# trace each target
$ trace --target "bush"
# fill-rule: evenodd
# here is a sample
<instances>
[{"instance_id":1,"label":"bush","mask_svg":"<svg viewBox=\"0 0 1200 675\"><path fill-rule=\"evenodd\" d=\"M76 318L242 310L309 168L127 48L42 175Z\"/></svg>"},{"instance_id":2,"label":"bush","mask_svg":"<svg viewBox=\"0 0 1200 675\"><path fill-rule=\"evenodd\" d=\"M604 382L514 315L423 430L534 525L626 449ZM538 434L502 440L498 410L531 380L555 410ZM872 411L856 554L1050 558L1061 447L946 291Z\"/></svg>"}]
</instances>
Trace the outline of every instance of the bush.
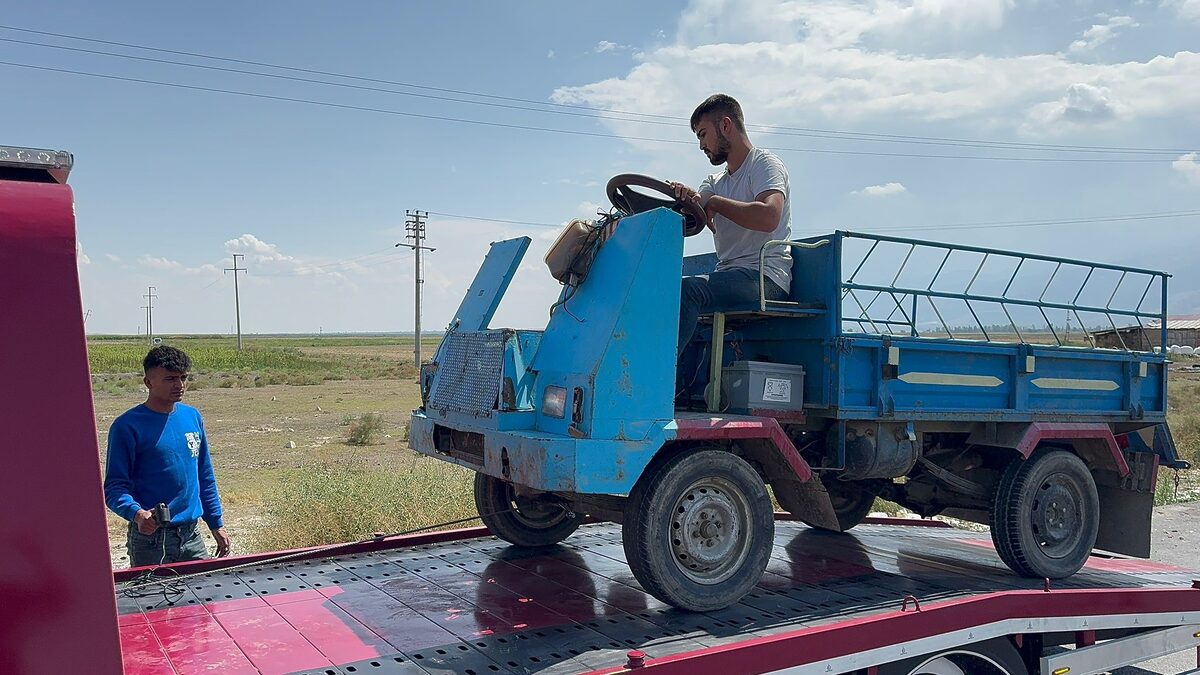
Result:
<instances>
[{"instance_id":1,"label":"bush","mask_svg":"<svg viewBox=\"0 0 1200 675\"><path fill-rule=\"evenodd\" d=\"M362 462L351 459L329 464L313 464L284 474L277 488L268 492L264 508L264 524L250 534L253 551L276 550L361 540L377 532L395 533L444 522L475 516L471 471L435 460L416 459L404 466L384 468L365 466ZM464 527L470 523L452 526Z\"/></svg>"},{"instance_id":2,"label":"bush","mask_svg":"<svg viewBox=\"0 0 1200 675\"><path fill-rule=\"evenodd\" d=\"M364 446L374 444L384 427L384 421L382 415L375 413L368 413L350 423L348 435L348 443L352 445Z\"/></svg>"}]
</instances>

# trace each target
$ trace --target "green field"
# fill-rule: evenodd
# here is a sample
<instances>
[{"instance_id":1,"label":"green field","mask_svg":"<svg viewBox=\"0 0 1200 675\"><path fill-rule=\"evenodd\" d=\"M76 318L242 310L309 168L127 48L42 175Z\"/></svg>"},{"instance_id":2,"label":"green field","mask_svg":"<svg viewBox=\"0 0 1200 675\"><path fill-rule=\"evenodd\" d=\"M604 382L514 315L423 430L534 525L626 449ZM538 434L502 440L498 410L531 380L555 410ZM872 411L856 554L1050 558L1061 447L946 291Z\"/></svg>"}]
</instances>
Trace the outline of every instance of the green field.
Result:
<instances>
[{"instance_id":1,"label":"green field","mask_svg":"<svg viewBox=\"0 0 1200 675\"><path fill-rule=\"evenodd\" d=\"M412 358L414 341L411 336L381 337L270 337L243 339L243 350L237 350L236 338L201 336L162 336L162 343L179 347L192 357L194 374L191 385L193 391L213 387L260 387L274 384L313 385L329 380L414 378L416 371ZM89 361L95 390L113 393L136 390L141 387L141 363L149 347L145 341L119 337L89 338ZM422 339L423 354L431 355L440 339L434 337Z\"/></svg>"}]
</instances>

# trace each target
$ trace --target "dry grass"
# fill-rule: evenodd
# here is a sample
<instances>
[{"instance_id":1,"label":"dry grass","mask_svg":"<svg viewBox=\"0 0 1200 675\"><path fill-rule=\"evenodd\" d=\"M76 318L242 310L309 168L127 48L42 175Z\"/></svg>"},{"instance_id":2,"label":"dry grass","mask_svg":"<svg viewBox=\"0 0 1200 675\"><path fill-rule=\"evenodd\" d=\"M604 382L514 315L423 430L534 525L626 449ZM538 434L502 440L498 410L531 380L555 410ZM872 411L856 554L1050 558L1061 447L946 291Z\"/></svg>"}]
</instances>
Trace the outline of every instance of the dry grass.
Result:
<instances>
[{"instance_id":1,"label":"dry grass","mask_svg":"<svg viewBox=\"0 0 1200 675\"><path fill-rule=\"evenodd\" d=\"M281 475L267 496L263 511L264 520L252 535L251 547L256 550L276 550L360 540L379 532L391 534L476 515L471 489L472 473L456 465L413 457L402 465L380 470L354 458L304 466Z\"/></svg>"}]
</instances>

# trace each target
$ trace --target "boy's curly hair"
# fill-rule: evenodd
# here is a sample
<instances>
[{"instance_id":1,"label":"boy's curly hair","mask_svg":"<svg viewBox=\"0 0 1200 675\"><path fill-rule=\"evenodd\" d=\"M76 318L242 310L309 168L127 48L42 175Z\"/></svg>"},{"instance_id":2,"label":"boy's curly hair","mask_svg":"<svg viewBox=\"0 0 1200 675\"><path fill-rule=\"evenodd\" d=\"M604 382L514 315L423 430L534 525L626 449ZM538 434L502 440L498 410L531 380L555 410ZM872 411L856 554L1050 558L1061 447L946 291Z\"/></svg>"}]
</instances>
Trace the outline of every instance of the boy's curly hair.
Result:
<instances>
[{"instance_id":1,"label":"boy's curly hair","mask_svg":"<svg viewBox=\"0 0 1200 675\"><path fill-rule=\"evenodd\" d=\"M186 373L191 369L192 363L190 358L186 353L179 349L171 346L161 345L150 350L143 362L144 372L148 373L152 368L161 367L169 372Z\"/></svg>"}]
</instances>

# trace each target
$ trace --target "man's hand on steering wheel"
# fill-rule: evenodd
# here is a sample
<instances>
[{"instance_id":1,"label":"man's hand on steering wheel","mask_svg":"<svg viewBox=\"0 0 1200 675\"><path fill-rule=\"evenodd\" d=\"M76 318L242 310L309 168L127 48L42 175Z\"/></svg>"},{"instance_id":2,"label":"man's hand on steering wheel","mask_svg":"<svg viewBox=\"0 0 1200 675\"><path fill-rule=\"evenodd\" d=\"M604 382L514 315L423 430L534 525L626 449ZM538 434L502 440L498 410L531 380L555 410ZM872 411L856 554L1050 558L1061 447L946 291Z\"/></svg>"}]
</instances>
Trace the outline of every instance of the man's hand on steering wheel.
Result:
<instances>
[{"instance_id":1,"label":"man's hand on steering wheel","mask_svg":"<svg viewBox=\"0 0 1200 675\"><path fill-rule=\"evenodd\" d=\"M714 230L712 220L714 214L708 207L709 199L712 195L703 195L694 190L690 187L682 183L671 181L665 181L670 185L674 192L675 199L681 203L688 202L693 203L705 212L706 218L705 226L710 230Z\"/></svg>"},{"instance_id":2,"label":"man's hand on steering wheel","mask_svg":"<svg viewBox=\"0 0 1200 675\"><path fill-rule=\"evenodd\" d=\"M625 215L632 215L663 207L670 209L683 216L683 233L685 237L697 234L707 227L711 228L711 214L706 211L705 204L708 200L682 184L670 183L641 174L620 174L611 178L606 187L606 191L613 206ZM633 190L634 186L647 189L661 194L663 198L656 197Z\"/></svg>"}]
</instances>

